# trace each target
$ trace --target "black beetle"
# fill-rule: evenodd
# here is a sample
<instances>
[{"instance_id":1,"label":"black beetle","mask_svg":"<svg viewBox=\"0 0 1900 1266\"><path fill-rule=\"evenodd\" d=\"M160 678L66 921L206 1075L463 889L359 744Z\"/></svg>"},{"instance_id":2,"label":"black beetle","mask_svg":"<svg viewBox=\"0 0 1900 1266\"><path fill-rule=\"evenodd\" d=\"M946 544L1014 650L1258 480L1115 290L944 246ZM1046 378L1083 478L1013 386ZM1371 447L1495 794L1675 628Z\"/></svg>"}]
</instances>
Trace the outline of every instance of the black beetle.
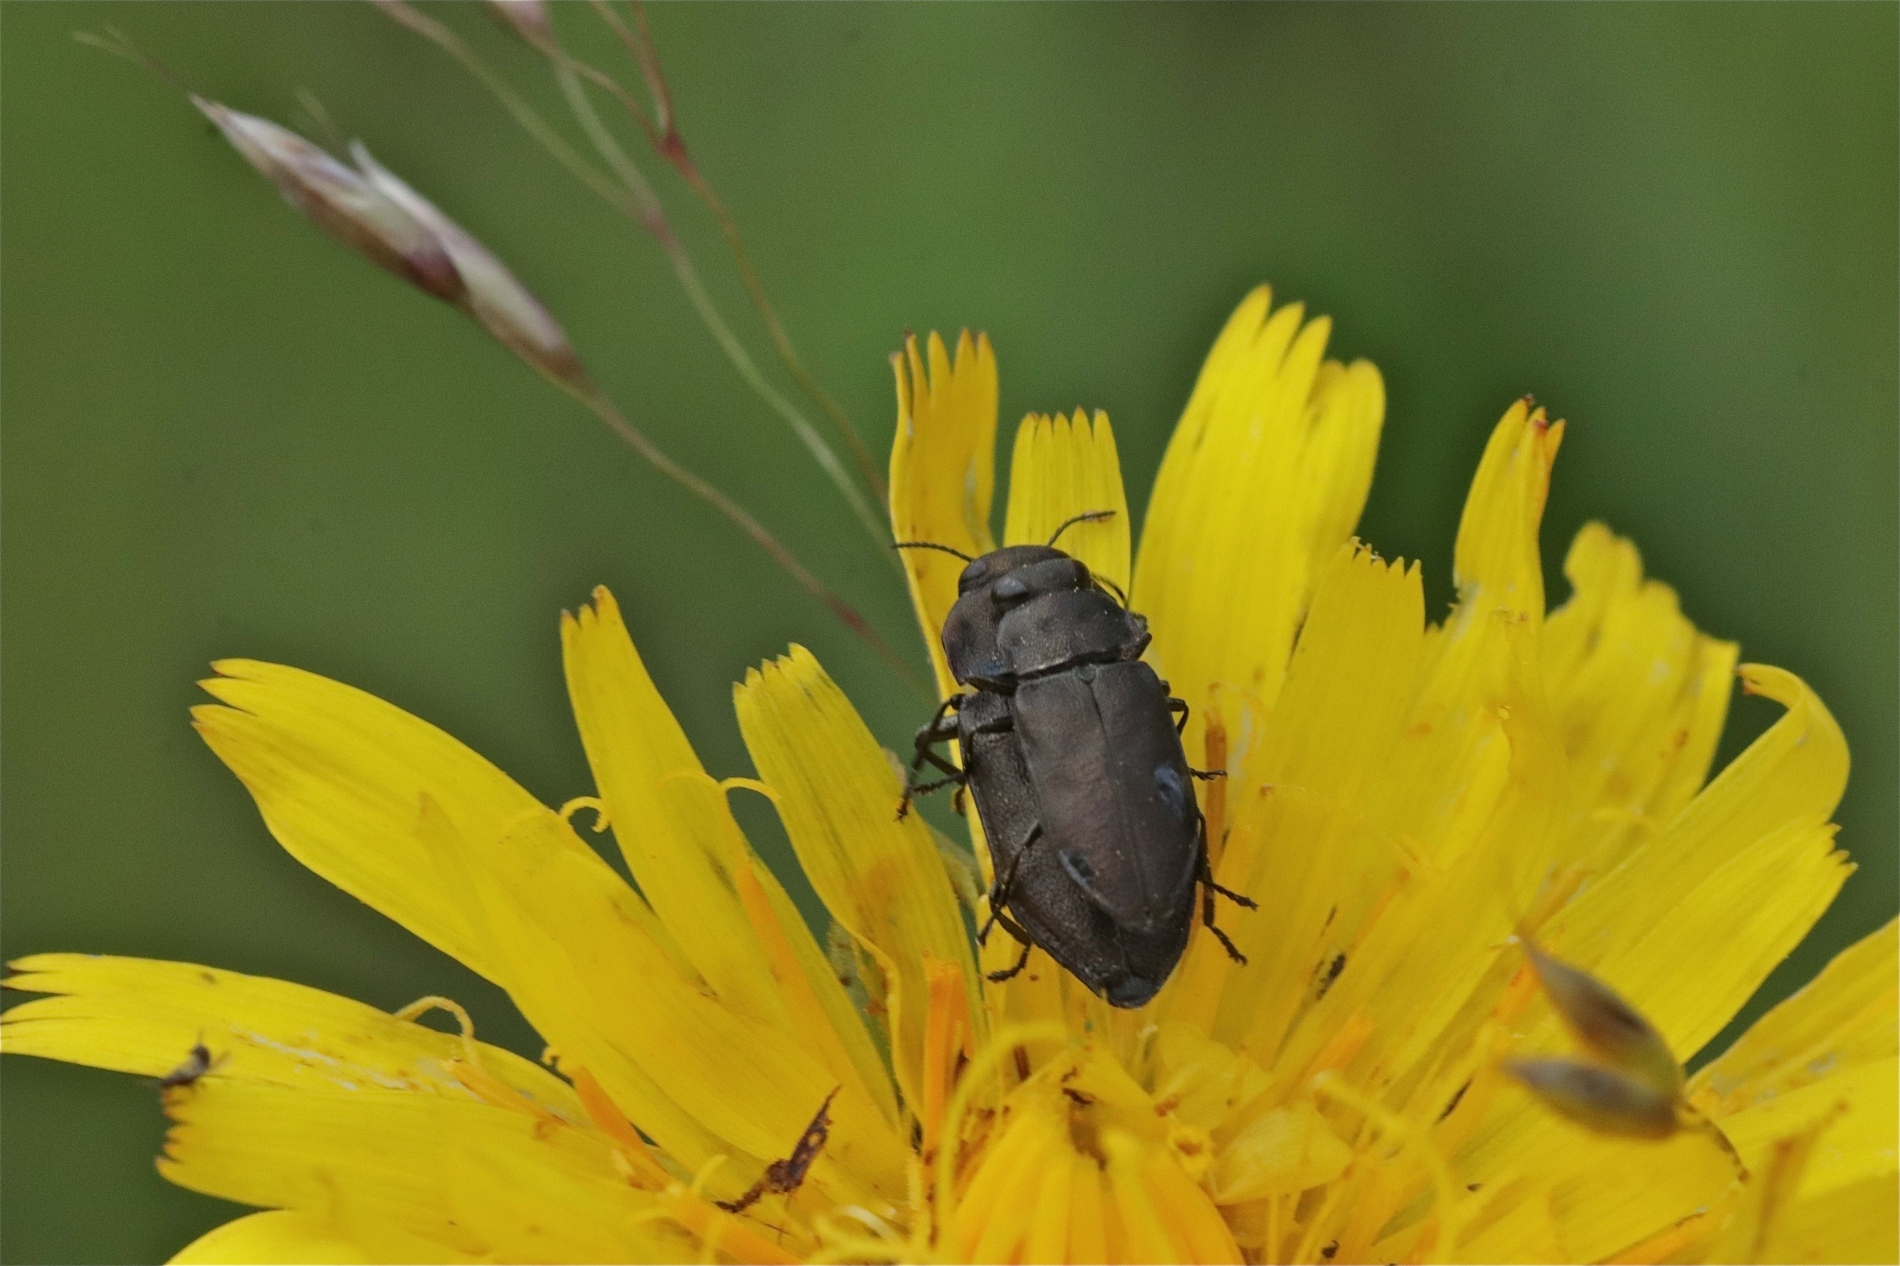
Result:
<instances>
[{"instance_id":1,"label":"black beetle","mask_svg":"<svg viewBox=\"0 0 1900 1266\"><path fill-rule=\"evenodd\" d=\"M946 777L908 787L897 812L903 817L913 795L955 784L969 789L986 833L995 873L979 943L998 922L1025 946L1016 965L989 978L1003 981L1022 970L1032 946L1039 946L1093 990L1117 1007L1138 1007L1151 999L1175 968L1191 932L1198 881L1203 920L1235 960L1246 961L1213 920L1216 892L1252 909L1256 903L1215 883L1208 862L1206 830L1189 778L1221 776L1190 770L1179 737L1188 709L1140 657L1150 640L1146 624L1079 561L1053 545L1069 526L1112 514L1098 510L1071 518L1043 545L1008 546L976 558L934 542L901 542L897 548L932 548L967 559L941 639L953 677L970 691L950 696L917 736L913 774L928 761ZM934 749L954 738L962 748L961 769Z\"/></svg>"}]
</instances>

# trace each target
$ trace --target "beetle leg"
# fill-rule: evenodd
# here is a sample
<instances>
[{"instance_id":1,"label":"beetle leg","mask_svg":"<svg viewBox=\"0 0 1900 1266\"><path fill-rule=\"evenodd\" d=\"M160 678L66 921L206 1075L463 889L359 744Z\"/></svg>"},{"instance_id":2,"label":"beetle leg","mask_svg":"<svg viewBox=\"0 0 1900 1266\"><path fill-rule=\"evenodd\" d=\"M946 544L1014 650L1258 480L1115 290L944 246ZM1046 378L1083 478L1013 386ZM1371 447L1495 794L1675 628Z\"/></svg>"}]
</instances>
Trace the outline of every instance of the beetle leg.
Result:
<instances>
[{"instance_id":1,"label":"beetle leg","mask_svg":"<svg viewBox=\"0 0 1900 1266\"><path fill-rule=\"evenodd\" d=\"M1185 700L1170 696L1167 701L1170 712L1179 715L1176 725L1177 735L1184 732L1189 716L1189 706ZM1204 771L1190 768L1189 773L1197 779L1208 780L1226 777L1226 771ZM1164 689L1167 683L1163 683Z\"/></svg>"},{"instance_id":2,"label":"beetle leg","mask_svg":"<svg viewBox=\"0 0 1900 1266\"><path fill-rule=\"evenodd\" d=\"M965 695L951 695L941 703L928 724L919 730L914 740L915 754L910 768L913 777L927 762L948 777L926 784L909 783L901 799L896 816L901 821L907 817L914 797L954 783L961 784L967 780L967 771L960 769L933 750L936 745L955 739L958 734L957 724L948 714L961 707Z\"/></svg>"},{"instance_id":3,"label":"beetle leg","mask_svg":"<svg viewBox=\"0 0 1900 1266\"><path fill-rule=\"evenodd\" d=\"M1228 936L1215 922L1215 894L1223 895L1247 909L1258 909L1255 901L1220 885L1214 880L1209 859L1206 832L1206 819L1202 815L1199 826L1199 878L1203 888L1202 916L1204 924L1219 940L1231 959L1244 966L1248 961Z\"/></svg>"},{"instance_id":4,"label":"beetle leg","mask_svg":"<svg viewBox=\"0 0 1900 1266\"><path fill-rule=\"evenodd\" d=\"M957 772L932 750L938 745L957 737L957 726L948 714L960 708L965 696L958 693L945 699L933 714L931 721L917 732L914 742L914 758L911 765L912 772L916 773L927 760L947 772Z\"/></svg>"},{"instance_id":5,"label":"beetle leg","mask_svg":"<svg viewBox=\"0 0 1900 1266\"><path fill-rule=\"evenodd\" d=\"M953 784L960 788L967 783L968 773L946 763L940 767L949 770L948 776L926 783L913 783L907 785L903 794L896 815L896 820L901 821L907 817L913 801L916 796L929 793Z\"/></svg>"},{"instance_id":6,"label":"beetle leg","mask_svg":"<svg viewBox=\"0 0 1900 1266\"><path fill-rule=\"evenodd\" d=\"M907 817L914 799L920 795L927 794L953 784L959 787L959 794L968 781L968 773L946 763L939 767L949 770L948 776L925 783L913 783L906 786L896 814L896 820L901 821Z\"/></svg>"},{"instance_id":7,"label":"beetle leg","mask_svg":"<svg viewBox=\"0 0 1900 1266\"><path fill-rule=\"evenodd\" d=\"M1032 828L1027 838L1011 858L1007 871L995 880L988 895L991 912L977 935L977 945L983 946L992 927L1000 920L1016 939L1027 944L1030 938L1010 918L1002 913L1002 907L1008 903L1010 890L1023 855L1042 836L1042 826L1039 821Z\"/></svg>"},{"instance_id":8,"label":"beetle leg","mask_svg":"<svg viewBox=\"0 0 1900 1266\"><path fill-rule=\"evenodd\" d=\"M977 938L979 945L983 945L991 928L999 924L1022 944L1022 952L1015 964L1008 969L986 974L986 979L995 983L1007 981L1021 972L1027 963L1033 944L1029 935L1014 918L1003 911L1022 856L1042 835L1042 825L1037 823L1011 861L1007 875L999 877L989 893L990 914Z\"/></svg>"},{"instance_id":9,"label":"beetle leg","mask_svg":"<svg viewBox=\"0 0 1900 1266\"><path fill-rule=\"evenodd\" d=\"M1015 964L1007 969L986 974L986 979L995 983L1001 983L1010 979L1019 974L1026 966L1032 947L1025 935L1019 937L1023 942L1023 947L1021 955ZM1012 930L1012 935L1017 935L1016 931Z\"/></svg>"}]
</instances>

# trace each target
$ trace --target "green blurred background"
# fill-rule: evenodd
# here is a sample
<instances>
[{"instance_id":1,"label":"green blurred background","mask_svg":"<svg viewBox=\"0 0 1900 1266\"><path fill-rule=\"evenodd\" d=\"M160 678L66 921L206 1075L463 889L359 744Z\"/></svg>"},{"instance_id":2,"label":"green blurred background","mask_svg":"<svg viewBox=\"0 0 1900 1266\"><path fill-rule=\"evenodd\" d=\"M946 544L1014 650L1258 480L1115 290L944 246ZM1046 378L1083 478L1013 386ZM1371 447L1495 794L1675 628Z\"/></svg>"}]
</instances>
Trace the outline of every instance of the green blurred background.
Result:
<instances>
[{"instance_id":1,"label":"green blurred background","mask_svg":"<svg viewBox=\"0 0 1900 1266\"><path fill-rule=\"evenodd\" d=\"M651 14L690 145L736 212L795 340L882 455L894 420L887 356L907 330L987 328L1000 354L1005 437L1024 411L1089 405L1110 411L1138 507L1205 349L1232 305L1258 279L1336 318L1335 354L1375 359L1390 391L1385 440L1362 533L1385 553L1422 558L1439 615L1464 486L1495 417L1526 390L1570 420L1543 535L1553 575L1569 537L1590 516L1633 536L1700 625L1812 681L1848 731L1856 771L1837 818L1861 871L1756 1006L1784 994L1896 909L1896 7L1885 5L859 7L660 6ZM433 992L469 1002L484 1036L539 1050L499 993L298 867L270 841L244 793L184 724L207 660L233 654L284 660L363 686L451 730L552 803L590 789L560 675L555 613L610 584L658 681L715 772L749 772L729 706L729 682L792 639L811 645L890 745L921 720L921 702L722 521L656 475L456 314L371 269L302 221L164 84L69 37L114 22L210 96L294 124L302 85L354 136L501 252L565 322L598 378L671 452L743 501L908 652L922 652L896 579L791 438L719 357L652 243L572 185L449 60L364 5L5 5L0 8L4 458L4 953L73 949L180 958L303 981L389 1008ZM151 1168L164 1128L149 1084L85 1069L4 1062L4 1258L10 1262L159 1260L231 1210L167 1186ZM770 362L706 218L667 172L654 174L727 312ZM474 8L438 11L558 115L541 65ZM572 44L633 77L584 7L557 15ZM1725 757L1775 714L1750 700L1735 707Z\"/></svg>"}]
</instances>

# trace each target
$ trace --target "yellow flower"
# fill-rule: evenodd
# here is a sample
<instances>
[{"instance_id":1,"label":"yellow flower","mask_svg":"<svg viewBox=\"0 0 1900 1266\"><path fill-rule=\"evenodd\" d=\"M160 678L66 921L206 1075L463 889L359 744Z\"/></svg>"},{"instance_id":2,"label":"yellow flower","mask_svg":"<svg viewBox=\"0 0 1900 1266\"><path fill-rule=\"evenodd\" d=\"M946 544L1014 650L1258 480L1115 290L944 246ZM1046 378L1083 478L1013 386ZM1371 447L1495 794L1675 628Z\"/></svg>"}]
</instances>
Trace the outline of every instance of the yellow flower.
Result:
<instances>
[{"instance_id":1,"label":"yellow flower","mask_svg":"<svg viewBox=\"0 0 1900 1266\"><path fill-rule=\"evenodd\" d=\"M450 736L366 694L286 666L221 662L197 724L297 859L503 987L549 1044L548 1067L413 1022L428 998L394 1016L305 987L184 964L66 954L23 959L9 986L48 995L6 1013L6 1049L168 1078L165 1174L182 1185L262 1208L185 1248L184 1261L734 1260L1263 1261L1894 1260L1896 1153L1895 925L1858 944L1677 1091L1679 1072L1815 922L1850 871L1828 824L1848 773L1845 741L1821 701L1786 671L1745 665L1743 683L1788 711L1704 786L1727 706L1736 648L1697 633L1626 542L1593 524L1569 551L1570 600L1546 616L1536 530L1563 427L1520 402L1499 422L1476 475L1456 543L1457 608L1429 627L1417 568L1384 562L1349 538L1368 491L1384 400L1376 369L1324 360L1327 325L1259 290L1242 304L1214 346L1163 464L1137 558L1107 418L1030 418L1017 433L1004 541L1033 541L1079 510L1116 510L1063 541L1150 619L1153 663L1192 706L1189 759L1231 773L1203 793L1218 877L1261 907L1222 910L1245 966L1198 928L1177 973L1146 1008L1114 1010L1038 954L1007 984L985 979L1018 952L1001 934L976 958L950 855L917 816L896 820L900 776L840 691L801 648L746 675L735 702L758 778L714 781L656 692L607 593L562 624L567 680L598 793L551 810ZM932 340L900 356L891 510L899 537L988 551L997 373L986 342ZM812 935L727 811L735 791L769 796L834 927L828 948ZM1524 1059L1640 1079L1671 1105L1641 1140L1589 1079L1567 1084L1586 1126L1558 1114L1506 1069ZM915 551L905 561L930 642L955 592L955 561ZM1606 985L1638 1010L1636 1054L1590 1022ZM636 892L575 833L580 808L611 824Z\"/></svg>"}]
</instances>

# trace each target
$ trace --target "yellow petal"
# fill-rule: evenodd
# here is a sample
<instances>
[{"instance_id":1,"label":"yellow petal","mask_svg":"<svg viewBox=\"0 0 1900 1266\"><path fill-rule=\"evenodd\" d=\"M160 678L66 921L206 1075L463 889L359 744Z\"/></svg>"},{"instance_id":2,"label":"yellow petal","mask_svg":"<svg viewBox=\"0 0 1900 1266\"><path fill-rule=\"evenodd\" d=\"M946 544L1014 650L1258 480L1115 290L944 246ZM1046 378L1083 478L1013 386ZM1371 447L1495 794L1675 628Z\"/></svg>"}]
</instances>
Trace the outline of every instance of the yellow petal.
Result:
<instances>
[{"instance_id":1,"label":"yellow petal","mask_svg":"<svg viewBox=\"0 0 1900 1266\"><path fill-rule=\"evenodd\" d=\"M1595 1261L1653 1231L1713 1203L1735 1180L1731 1159L1705 1135L1685 1133L1663 1142L1613 1140L1586 1135L1587 1144L1571 1146L1577 1165L1559 1162L1573 1174L1552 1188L1551 1205L1560 1239L1573 1261Z\"/></svg>"},{"instance_id":2,"label":"yellow petal","mask_svg":"<svg viewBox=\"0 0 1900 1266\"><path fill-rule=\"evenodd\" d=\"M1127 595L1130 579L1130 523L1115 444L1107 415L1098 410L1091 421L1078 409L1072 417L1030 414L1017 430L1010 470L1009 496L1003 544L1047 544L1055 532L1078 515L1096 511L1110 512L1104 521L1074 523L1063 531L1058 545Z\"/></svg>"},{"instance_id":3,"label":"yellow petal","mask_svg":"<svg viewBox=\"0 0 1900 1266\"><path fill-rule=\"evenodd\" d=\"M607 868L575 859L571 869L552 860L538 841L569 828L546 809L526 815L507 831L506 865L482 865L432 797L423 797L412 830L448 900L462 908L495 957L499 976L516 1007L561 1057L595 1076L626 1115L689 1171L721 1152L737 1152L645 1071L638 1058L645 1043L623 1048L614 1041L611 1026L622 1023L629 999L600 998L600 982L577 969L570 943L585 956L599 937L630 941L658 990L682 979L676 958L653 952L660 925L644 904ZM735 1195L746 1183L735 1173L717 1176Z\"/></svg>"},{"instance_id":4,"label":"yellow petal","mask_svg":"<svg viewBox=\"0 0 1900 1266\"><path fill-rule=\"evenodd\" d=\"M9 1054L36 1055L158 1078L180 1065L195 1043L203 1042L215 1062L208 1080L234 1080L313 1089L387 1089L469 1099L470 1093L448 1068L464 1052L458 1038L386 1014L366 1005L306 986L191 964L109 956L46 954L15 960L6 988L51 995L15 1006L0 1019L0 1043ZM570 1087L545 1069L500 1048L478 1043L483 1067L546 1111L576 1123L586 1119Z\"/></svg>"},{"instance_id":5,"label":"yellow petal","mask_svg":"<svg viewBox=\"0 0 1900 1266\"><path fill-rule=\"evenodd\" d=\"M1896 1184L1892 1175L1885 1175L1838 1188L1814 1198L1798 1198L1771 1229L1761 1255L1764 1261L1783 1263L1882 1263L1900 1260L1900 1217L1896 1216Z\"/></svg>"},{"instance_id":6,"label":"yellow petal","mask_svg":"<svg viewBox=\"0 0 1900 1266\"><path fill-rule=\"evenodd\" d=\"M818 1106L837 1085L826 1065L788 1029L764 1025L725 1007L680 971L643 928L636 896L597 859L581 859L562 842L572 832L556 814L542 809L510 829L510 846L493 854L514 861L513 867L483 866L478 857L438 832L433 845L450 889L485 918L490 940L507 951L510 997L562 1057L589 1069L633 1123L691 1170L722 1151L733 1161L714 1176L723 1196L728 1183L743 1189L769 1160L789 1154ZM902 1162L888 1124L861 1093L837 1102L838 1146L825 1149L813 1171L813 1184L849 1198L867 1198L866 1184L902 1193Z\"/></svg>"},{"instance_id":7,"label":"yellow petal","mask_svg":"<svg viewBox=\"0 0 1900 1266\"><path fill-rule=\"evenodd\" d=\"M1271 1053L1299 1008L1312 1000L1317 976L1351 940L1398 858L1390 841L1367 829L1365 804L1382 796L1384 755L1399 738L1421 655L1424 604L1418 569L1383 562L1366 550L1338 549L1321 580L1278 702L1260 732L1240 734L1228 767L1239 772L1229 810L1237 831L1258 839L1258 846L1224 853L1218 875L1224 884L1262 903L1257 912L1218 902L1217 919L1250 961L1234 964L1214 938L1198 931L1185 969L1168 1001L1181 998L1181 1019L1198 1019L1207 998L1220 995L1213 1036Z\"/></svg>"},{"instance_id":8,"label":"yellow petal","mask_svg":"<svg viewBox=\"0 0 1900 1266\"><path fill-rule=\"evenodd\" d=\"M1046 1106L1039 1105L1014 1117L1003 1137L989 1148L954 1216L953 1231L962 1259L974 1262L1009 1262L1019 1255L1023 1241L1029 1236L1040 1211L1015 1195L1063 1161L1069 1152L1066 1131Z\"/></svg>"},{"instance_id":9,"label":"yellow petal","mask_svg":"<svg viewBox=\"0 0 1900 1266\"><path fill-rule=\"evenodd\" d=\"M890 511L895 540L933 542L976 557L995 548L989 524L994 482L994 455L997 418L997 369L987 336L960 335L954 367L938 334L928 338L928 373L914 337L891 359L896 378L898 418L890 465ZM938 635L956 595L956 578L964 563L936 550L910 549L902 551L911 594L943 696L954 690Z\"/></svg>"},{"instance_id":10,"label":"yellow petal","mask_svg":"<svg viewBox=\"0 0 1900 1266\"><path fill-rule=\"evenodd\" d=\"M1304 960L1312 974L1307 1006L1275 1061L1276 1073L1292 1076L1325 1056L1328 1046L1363 1024L1363 1038L1337 1065L1373 1087L1440 1063L1465 1046L1491 1006L1489 995L1473 1002L1480 987L1503 988L1497 957L1509 933L1512 908L1541 875L1551 813L1563 783L1563 768L1535 672L1535 624L1511 613L1466 622L1457 618L1429 650L1422 694L1441 690L1434 722L1409 722L1392 757L1380 766L1389 779L1383 793L1366 806L1374 833L1359 855L1376 860L1373 882L1391 876L1372 896L1339 911L1345 925L1326 928L1325 935L1342 938L1335 956ZM1256 1028L1247 1048L1264 1061L1272 1050L1273 1032ZM1425 773L1442 770L1448 780L1435 784Z\"/></svg>"},{"instance_id":11,"label":"yellow petal","mask_svg":"<svg viewBox=\"0 0 1900 1266\"><path fill-rule=\"evenodd\" d=\"M1900 948L1896 920L1890 922L1840 953L1812 982L1765 1014L1722 1055L1702 1069L1689 1084L1692 1101L1716 1120L1827 1077L1895 1055L1900 969L1895 957Z\"/></svg>"},{"instance_id":12,"label":"yellow petal","mask_svg":"<svg viewBox=\"0 0 1900 1266\"><path fill-rule=\"evenodd\" d=\"M1076 1152L1055 1154L1036 1178L1038 1188L1031 1205L1033 1215L1021 1259L1026 1263L1056 1263L1087 1260L1070 1256L1068 1251L1071 1207L1076 1180L1075 1161L1083 1159Z\"/></svg>"},{"instance_id":13,"label":"yellow petal","mask_svg":"<svg viewBox=\"0 0 1900 1266\"><path fill-rule=\"evenodd\" d=\"M1486 1193L1494 1193L1498 1214L1514 1210L1517 1215L1477 1220L1474 1231L1459 1247L1457 1260L1499 1262L1548 1261L1548 1240L1553 1233L1562 1249L1557 1261L1592 1261L1602 1259L1712 1204L1734 1185L1736 1174L1730 1157L1706 1134L1686 1131L1661 1142L1608 1137L1592 1133L1583 1127L1558 1120L1534 1166L1493 1169L1482 1144L1458 1161L1461 1180L1480 1183L1480 1205Z\"/></svg>"},{"instance_id":14,"label":"yellow petal","mask_svg":"<svg viewBox=\"0 0 1900 1266\"><path fill-rule=\"evenodd\" d=\"M1463 604L1471 605L1475 595L1482 594L1482 609L1503 609L1541 619L1544 612L1542 569L1536 537L1548 491L1549 474L1564 433L1564 422L1548 422L1542 408L1533 409L1528 399L1514 402L1491 435L1467 497L1455 547L1454 576Z\"/></svg>"},{"instance_id":15,"label":"yellow petal","mask_svg":"<svg viewBox=\"0 0 1900 1266\"><path fill-rule=\"evenodd\" d=\"M1132 1137L1120 1129L1104 1129L1099 1142L1107 1157L1106 1175L1127 1240L1125 1260L1134 1262L1165 1263L1187 1260L1181 1246L1172 1241L1145 1173L1146 1150ZM1239 1260L1237 1254L1227 1260Z\"/></svg>"},{"instance_id":16,"label":"yellow petal","mask_svg":"<svg viewBox=\"0 0 1900 1266\"><path fill-rule=\"evenodd\" d=\"M812 1048L821 1054L836 1079L871 1098L888 1124L898 1125L899 1113L891 1080L862 1017L775 874L751 852L735 829L733 843L735 855L734 875L738 890L782 988L793 1026Z\"/></svg>"},{"instance_id":17,"label":"yellow petal","mask_svg":"<svg viewBox=\"0 0 1900 1266\"><path fill-rule=\"evenodd\" d=\"M906 1103L922 1105L922 1064L928 992L923 966L926 954L963 972L966 998L981 998L963 918L942 859L920 817L895 818L902 787L885 754L843 694L805 648L794 646L788 655L749 672L734 694L741 732L763 781L768 785L802 867L833 917L877 957L889 978L889 1008L894 1069ZM982 1034L980 1015L972 1009L970 1032Z\"/></svg>"},{"instance_id":18,"label":"yellow petal","mask_svg":"<svg viewBox=\"0 0 1900 1266\"><path fill-rule=\"evenodd\" d=\"M1303 1099L1288 1107L1274 1109L1254 1119L1222 1150L1218 1164L1215 1197L1221 1205L1298 1192L1333 1181L1343 1172L1353 1153L1332 1131L1311 1100Z\"/></svg>"},{"instance_id":19,"label":"yellow petal","mask_svg":"<svg viewBox=\"0 0 1900 1266\"><path fill-rule=\"evenodd\" d=\"M1900 1164L1900 1059L1891 1056L1808 1084L1721 1119L1720 1126L1752 1173L1766 1166L1780 1141L1803 1132L1818 1121L1830 1122L1807 1159L1799 1187L1800 1196L1812 1197L1873 1177L1893 1178Z\"/></svg>"},{"instance_id":20,"label":"yellow petal","mask_svg":"<svg viewBox=\"0 0 1900 1266\"><path fill-rule=\"evenodd\" d=\"M204 1083L169 1103L175 1123L159 1166L166 1177L185 1187L242 1203L323 1213L348 1240L362 1244L372 1259L390 1259L377 1238L382 1227L442 1245L450 1252L493 1260L678 1261L692 1248L669 1222L647 1218L655 1197L629 1187L614 1168L611 1147L601 1135L484 1104L387 1091L316 1091L228 1082Z\"/></svg>"},{"instance_id":21,"label":"yellow petal","mask_svg":"<svg viewBox=\"0 0 1900 1266\"><path fill-rule=\"evenodd\" d=\"M325 1218L317 1214L288 1210L272 1210L243 1216L207 1232L169 1259L174 1266L244 1266L248 1263L268 1263L355 1266L375 1261L360 1246L338 1235ZM470 1261L475 1260L442 1245L417 1239L414 1261Z\"/></svg>"},{"instance_id":22,"label":"yellow petal","mask_svg":"<svg viewBox=\"0 0 1900 1266\"><path fill-rule=\"evenodd\" d=\"M1069 1160L1072 1174L1069 1233L1067 1255L1063 1260L1075 1263L1098 1263L1110 1261L1107 1230L1106 1203L1100 1167L1094 1157L1073 1152Z\"/></svg>"},{"instance_id":23,"label":"yellow petal","mask_svg":"<svg viewBox=\"0 0 1900 1266\"><path fill-rule=\"evenodd\" d=\"M1241 733L1242 693L1210 702L1209 687L1218 681L1231 692L1248 692L1267 710L1278 693L1295 632L1319 573L1356 524L1369 488L1384 407L1383 382L1370 362L1343 365L1322 358L1331 323L1324 317L1302 325L1305 309L1296 303L1270 314L1271 292L1262 285L1243 301L1215 341L1170 443L1149 503L1131 601L1152 623L1155 667L1197 711L1218 706L1230 734ZM1201 718L1190 720L1188 750L1199 750Z\"/></svg>"},{"instance_id":24,"label":"yellow petal","mask_svg":"<svg viewBox=\"0 0 1900 1266\"><path fill-rule=\"evenodd\" d=\"M1244 1260L1232 1233L1206 1191L1191 1179L1169 1149L1149 1149L1141 1175L1168 1239L1184 1262L1240 1263Z\"/></svg>"},{"instance_id":25,"label":"yellow petal","mask_svg":"<svg viewBox=\"0 0 1900 1266\"><path fill-rule=\"evenodd\" d=\"M1846 752L1838 729L1819 701L1794 676L1753 665L1743 670L1752 687L1788 705L1789 711L1681 812L1662 833L1640 845L1609 875L1596 878L1544 926L1541 939L1549 950L1602 980L1654 1024L1678 1059L1686 1059L1720 1029L1826 908L1848 871L1824 821L1838 800L1846 771ZM1566 1136L1561 1125L1527 1099L1500 1098L1467 1166L1470 1177L1487 1182L1540 1166ZM1558 1021L1540 1001L1521 1024L1521 1047L1543 1054L1566 1050ZM1604 1251L1635 1242L1682 1215L1657 1208L1657 1222Z\"/></svg>"},{"instance_id":26,"label":"yellow petal","mask_svg":"<svg viewBox=\"0 0 1900 1266\"><path fill-rule=\"evenodd\" d=\"M705 773L687 738L651 681L634 647L610 592L598 587L592 605L562 619L562 636L569 693L583 742L622 853L637 885L689 962L728 1007L766 1024L787 1022L767 961L747 918L728 867L728 839L735 831L723 795L686 791L680 780Z\"/></svg>"},{"instance_id":27,"label":"yellow petal","mask_svg":"<svg viewBox=\"0 0 1900 1266\"><path fill-rule=\"evenodd\" d=\"M478 849L494 848L508 823L538 803L500 770L442 731L369 694L298 669L246 660L224 660L213 666L223 675L200 684L228 706L203 705L192 710L199 733L251 792L271 832L294 857L326 879L492 980L496 975L487 950L468 928L465 911L445 898L412 833L420 793L433 794L462 836Z\"/></svg>"},{"instance_id":28,"label":"yellow petal","mask_svg":"<svg viewBox=\"0 0 1900 1266\"><path fill-rule=\"evenodd\" d=\"M1594 882L1547 926L1541 939L1552 952L1603 979L1655 1024L1680 1059L1686 1059L1719 1030L1820 916L1851 869L1833 847L1830 817L1846 783L1848 760L1844 738L1825 706L1799 679L1782 670L1752 664L1742 669L1745 687L1787 705L1788 710L1659 833L1636 847L1615 870Z\"/></svg>"},{"instance_id":29,"label":"yellow petal","mask_svg":"<svg viewBox=\"0 0 1900 1266\"><path fill-rule=\"evenodd\" d=\"M1635 546L1594 522L1579 531L1564 565L1574 594L1547 622L1541 643L1543 673L1571 771L1559 853L1601 872L1672 818L1702 785L1719 738L1733 685L1736 645L1701 635L1681 613L1673 589L1654 580L1645 581Z\"/></svg>"},{"instance_id":30,"label":"yellow petal","mask_svg":"<svg viewBox=\"0 0 1900 1266\"><path fill-rule=\"evenodd\" d=\"M1752 1167L1740 1198L1727 1223L1710 1245L1707 1261L1749 1263L1782 1260L1764 1256L1768 1241L1795 1201L1816 1142L1835 1120L1831 1113L1778 1140Z\"/></svg>"},{"instance_id":31,"label":"yellow petal","mask_svg":"<svg viewBox=\"0 0 1900 1266\"><path fill-rule=\"evenodd\" d=\"M1468 494L1459 534L1459 603L1443 627L1430 631L1402 737L1382 764L1383 793L1367 803L1372 824L1419 860L1442 869L1488 838L1502 843L1500 812L1512 809L1507 867L1497 868L1479 884L1489 902L1497 901L1501 888L1536 890L1557 842L1550 830L1567 778L1566 760L1538 661L1543 611L1537 525L1562 429L1516 402L1497 424Z\"/></svg>"}]
</instances>

